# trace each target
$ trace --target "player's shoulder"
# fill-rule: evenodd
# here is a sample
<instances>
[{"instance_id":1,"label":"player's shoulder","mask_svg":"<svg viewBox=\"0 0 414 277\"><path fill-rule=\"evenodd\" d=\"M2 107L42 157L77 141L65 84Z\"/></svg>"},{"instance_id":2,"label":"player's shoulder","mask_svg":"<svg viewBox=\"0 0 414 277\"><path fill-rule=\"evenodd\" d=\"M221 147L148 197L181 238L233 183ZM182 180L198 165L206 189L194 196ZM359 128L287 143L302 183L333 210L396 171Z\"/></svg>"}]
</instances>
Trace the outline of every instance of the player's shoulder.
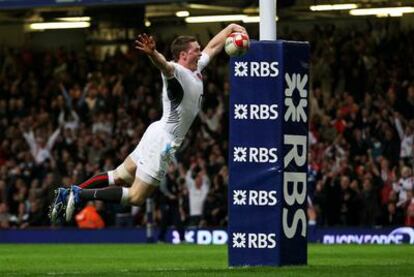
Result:
<instances>
[{"instance_id":1,"label":"player's shoulder","mask_svg":"<svg viewBox=\"0 0 414 277\"><path fill-rule=\"evenodd\" d=\"M188 70L182 65L174 61L171 61L171 63L174 68L175 73L183 74L185 74ZM174 74L176 75L178 74Z\"/></svg>"},{"instance_id":2,"label":"player's shoulder","mask_svg":"<svg viewBox=\"0 0 414 277\"><path fill-rule=\"evenodd\" d=\"M209 63L210 59L211 59L210 55L203 51L201 54L201 56L199 60L199 64L202 63Z\"/></svg>"},{"instance_id":3,"label":"player's shoulder","mask_svg":"<svg viewBox=\"0 0 414 277\"><path fill-rule=\"evenodd\" d=\"M202 50L200 59L210 59L211 58L209 54L207 52L203 51Z\"/></svg>"},{"instance_id":4,"label":"player's shoulder","mask_svg":"<svg viewBox=\"0 0 414 277\"><path fill-rule=\"evenodd\" d=\"M171 75L166 75L165 72L161 72L163 78L168 79L176 78L181 75L180 72L182 72L182 66L176 62L174 61L168 61L168 63L172 68Z\"/></svg>"}]
</instances>

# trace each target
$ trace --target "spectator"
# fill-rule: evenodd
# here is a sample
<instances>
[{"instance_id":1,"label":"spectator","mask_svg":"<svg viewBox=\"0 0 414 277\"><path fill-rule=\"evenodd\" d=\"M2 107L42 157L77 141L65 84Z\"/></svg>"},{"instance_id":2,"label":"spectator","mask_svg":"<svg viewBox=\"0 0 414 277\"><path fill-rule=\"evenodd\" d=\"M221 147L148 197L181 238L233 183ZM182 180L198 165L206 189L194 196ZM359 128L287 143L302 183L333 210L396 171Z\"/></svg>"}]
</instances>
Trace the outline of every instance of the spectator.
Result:
<instances>
[{"instance_id":1,"label":"spectator","mask_svg":"<svg viewBox=\"0 0 414 277\"><path fill-rule=\"evenodd\" d=\"M82 229L100 229L106 226L103 220L97 211L93 202L89 201L84 209L81 210L75 217L78 227Z\"/></svg>"},{"instance_id":2,"label":"spectator","mask_svg":"<svg viewBox=\"0 0 414 277\"><path fill-rule=\"evenodd\" d=\"M386 206L386 210L383 214L383 218L381 224L384 226L394 226L401 225L402 223L402 221L401 214L397 212L396 206L394 202L393 201L389 201Z\"/></svg>"},{"instance_id":3,"label":"spectator","mask_svg":"<svg viewBox=\"0 0 414 277\"><path fill-rule=\"evenodd\" d=\"M29 209L28 213L27 220L21 224L21 228L26 228L30 226L37 226L37 227L41 226L45 226L48 222L47 217L44 216L46 208L42 206L42 202L38 199L36 199L29 202Z\"/></svg>"},{"instance_id":4,"label":"spectator","mask_svg":"<svg viewBox=\"0 0 414 277\"><path fill-rule=\"evenodd\" d=\"M8 205L5 203L0 203L0 229L10 228L10 223L11 215L9 214Z\"/></svg>"},{"instance_id":5,"label":"spectator","mask_svg":"<svg viewBox=\"0 0 414 277\"><path fill-rule=\"evenodd\" d=\"M396 112L394 118L395 126L396 128L401 141L400 148L400 159L401 159L407 164L414 165L413 163L414 159L414 120L407 124L407 125L404 131L404 129L401 120L401 116L397 113Z\"/></svg>"},{"instance_id":6,"label":"spectator","mask_svg":"<svg viewBox=\"0 0 414 277\"><path fill-rule=\"evenodd\" d=\"M226 226L227 204L227 187L224 182L224 179L222 175L216 175L213 180L213 183L206 197L203 207L203 213L202 220L200 225L204 227Z\"/></svg>"},{"instance_id":7,"label":"spectator","mask_svg":"<svg viewBox=\"0 0 414 277\"><path fill-rule=\"evenodd\" d=\"M28 131L23 131L23 135L26 141L30 147L30 151L37 165L41 165L47 160L53 160L52 154L51 152L54 145L60 133L60 127L53 132L46 142L44 138L40 136L36 138L32 129Z\"/></svg>"},{"instance_id":8,"label":"spectator","mask_svg":"<svg viewBox=\"0 0 414 277\"><path fill-rule=\"evenodd\" d=\"M362 185L361 198L361 224L364 226L374 226L377 222L378 217L379 213L379 204L377 196L372 183L372 177L367 174L364 178Z\"/></svg>"},{"instance_id":9,"label":"spectator","mask_svg":"<svg viewBox=\"0 0 414 277\"><path fill-rule=\"evenodd\" d=\"M352 226L357 226L359 223L359 213L360 207L358 196L356 191L350 187L351 182L348 176L345 175L340 177L341 195L341 221L343 225Z\"/></svg>"},{"instance_id":10,"label":"spectator","mask_svg":"<svg viewBox=\"0 0 414 277\"><path fill-rule=\"evenodd\" d=\"M189 207L190 217L189 226L198 226L202 218L203 207L206 198L209 191L209 181L204 170L193 165L187 172L186 177L186 185L188 190L189 198L189 202L190 206Z\"/></svg>"},{"instance_id":11,"label":"spectator","mask_svg":"<svg viewBox=\"0 0 414 277\"><path fill-rule=\"evenodd\" d=\"M414 188L414 177L413 177L411 168L404 166L401 170L401 177L398 181L393 184L393 192L396 194L397 204L396 204L398 208L404 208L408 202L412 200L409 197L409 195Z\"/></svg>"},{"instance_id":12,"label":"spectator","mask_svg":"<svg viewBox=\"0 0 414 277\"><path fill-rule=\"evenodd\" d=\"M58 121L59 121L59 125L63 127L65 129L70 129L73 131L74 131L79 128L79 124L80 120L78 115L75 110L67 109L63 109L60 113Z\"/></svg>"},{"instance_id":13,"label":"spectator","mask_svg":"<svg viewBox=\"0 0 414 277\"><path fill-rule=\"evenodd\" d=\"M414 202L413 191L411 191L411 199L407 207L406 219L405 224L407 226L414 227Z\"/></svg>"},{"instance_id":14,"label":"spectator","mask_svg":"<svg viewBox=\"0 0 414 277\"><path fill-rule=\"evenodd\" d=\"M160 223L160 232L158 238L159 241L165 242L166 238L167 226L173 225L176 227L179 234L180 241L185 241L184 232L184 222L182 217L180 213L180 202L182 201L182 197L178 182L177 183L178 179L176 175L177 172L174 165L170 165L167 174L160 184L161 196L161 200L159 201L161 218Z\"/></svg>"}]
</instances>

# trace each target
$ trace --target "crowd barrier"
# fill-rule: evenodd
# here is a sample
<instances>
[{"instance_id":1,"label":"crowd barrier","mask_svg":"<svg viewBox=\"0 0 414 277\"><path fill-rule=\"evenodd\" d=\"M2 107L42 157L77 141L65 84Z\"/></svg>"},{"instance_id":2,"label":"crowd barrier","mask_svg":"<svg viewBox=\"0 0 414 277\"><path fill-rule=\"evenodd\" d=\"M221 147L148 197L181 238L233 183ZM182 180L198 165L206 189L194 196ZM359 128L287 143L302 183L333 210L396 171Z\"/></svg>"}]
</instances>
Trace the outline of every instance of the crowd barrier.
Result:
<instances>
[{"instance_id":1,"label":"crowd barrier","mask_svg":"<svg viewBox=\"0 0 414 277\"><path fill-rule=\"evenodd\" d=\"M74 228L45 228L43 229L30 229L20 230L12 229L0 230L0 243L146 243L152 238L148 238L146 228L109 228L98 230L82 230ZM308 242L312 243L333 244L414 244L414 228L408 227L378 228L321 228L309 225ZM222 245L226 244L228 240L228 234L226 229L188 229L186 231L185 238L188 243L193 243L203 245L207 245L211 244ZM175 244L180 243L178 233L174 230L169 230L167 237L167 242ZM153 240L157 241L158 230L156 228L153 233ZM259 245L254 244L245 244L249 247L256 247Z\"/></svg>"}]
</instances>

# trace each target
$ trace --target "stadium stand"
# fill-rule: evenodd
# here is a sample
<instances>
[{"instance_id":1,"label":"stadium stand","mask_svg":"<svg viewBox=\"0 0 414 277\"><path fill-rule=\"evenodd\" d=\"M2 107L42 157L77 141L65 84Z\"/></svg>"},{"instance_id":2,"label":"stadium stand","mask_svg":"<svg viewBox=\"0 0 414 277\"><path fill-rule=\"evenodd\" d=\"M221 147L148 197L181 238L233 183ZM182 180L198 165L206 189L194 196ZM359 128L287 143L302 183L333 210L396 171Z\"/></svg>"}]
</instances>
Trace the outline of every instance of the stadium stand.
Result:
<instances>
[{"instance_id":1,"label":"stadium stand","mask_svg":"<svg viewBox=\"0 0 414 277\"><path fill-rule=\"evenodd\" d=\"M147 59L132 49L125 52L118 51L101 59L92 51L76 52L62 48L45 51L35 51L27 48L15 49L2 48L0 52L0 199L0 228L24 228L50 225L47 215L54 189L61 185L69 186L95 174L116 167L135 147L147 126L161 116L160 94L161 84L160 75ZM311 103L308 219L320 226L340 226L413 225L414 151L414 30L402 31L385 24L376 26L367 25L363 30L336 27L332 25L316 26L308 33L285 31L281 38L300 40L309 40L312 47L311 68ZM173 193L177 199L173 201L184 224L188 224L190 219L189 190L208 185L208 192L203 199L203 213L196 223L203 227L227 226L227 142L229 85L227 81L227 58L224 53L205 72L206 86L203 113L195 122L177 157L178 163L172 166L162 189L154 194L156 223L162 225L165 206ZM132 226L145 225L144 208L128 210L118 205L106 205L95 203L95 207L106 226L121 226L118 215L129 213ZM165 50L170 38L158 39L158 47Z\"/></svg>"}]
</instances>

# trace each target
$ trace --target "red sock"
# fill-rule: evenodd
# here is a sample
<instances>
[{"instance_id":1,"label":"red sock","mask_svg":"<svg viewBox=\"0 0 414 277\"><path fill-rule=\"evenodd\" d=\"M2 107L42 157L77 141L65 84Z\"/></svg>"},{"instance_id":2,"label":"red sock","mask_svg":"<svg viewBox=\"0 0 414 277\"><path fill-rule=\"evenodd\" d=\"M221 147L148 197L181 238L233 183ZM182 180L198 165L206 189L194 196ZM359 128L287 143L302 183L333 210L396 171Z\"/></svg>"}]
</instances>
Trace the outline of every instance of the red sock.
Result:
<instances>
[{"instance_id":1,"label":"red sock","mask_svg":"<svg viewBox=\"0 0 414 277\"><path fill-rule=\"evenodd\" d=\"M109 181L107 172L102 174L96 175L95 176L80 184L78 186L83 189L87 188L88 189L99 188L103 188L109 186Z\"/></svg>"}]
</instances>

